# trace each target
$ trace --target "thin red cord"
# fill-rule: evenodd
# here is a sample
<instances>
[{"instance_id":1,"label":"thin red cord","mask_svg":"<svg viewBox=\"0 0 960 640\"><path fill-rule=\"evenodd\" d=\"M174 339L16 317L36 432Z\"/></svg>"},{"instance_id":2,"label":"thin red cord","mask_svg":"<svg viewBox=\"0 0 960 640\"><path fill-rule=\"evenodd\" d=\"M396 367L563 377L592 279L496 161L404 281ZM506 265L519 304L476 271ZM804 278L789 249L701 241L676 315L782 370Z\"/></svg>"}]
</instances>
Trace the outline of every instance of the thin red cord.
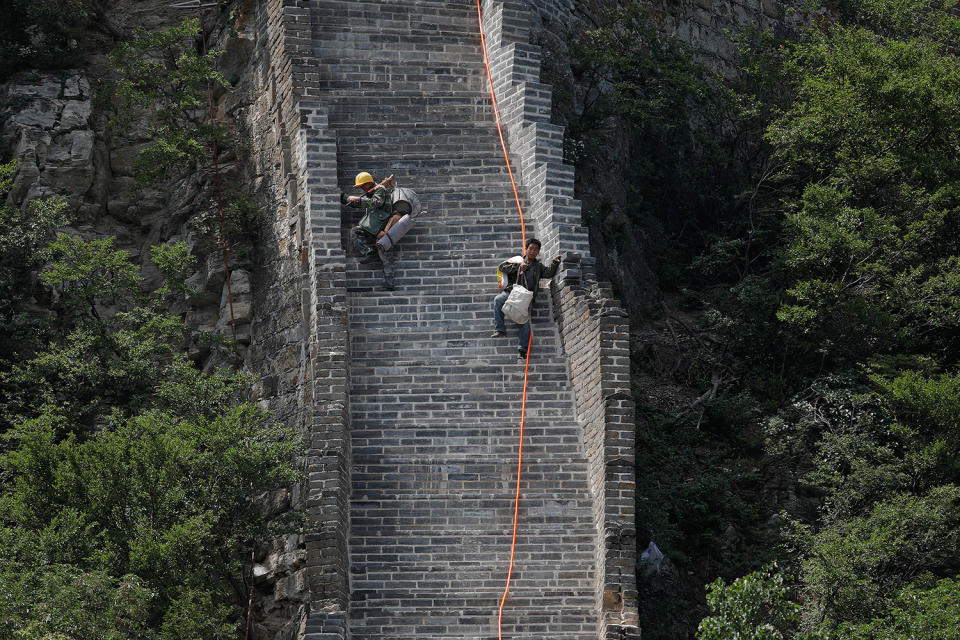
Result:
<instances>
[{"instance_id":1,"label":"thin red cord","mask_svg":"<svg viewBox=\"0 0 960 640\"><path fill-rule=\"evenodd\" d=\"M225 237L225 220L219 168L219 158L217 142L214 138L213 143L213 159L215 170L220 226L220 236L225 268L225 278L228 295L228 303L230 312L232 336L236 341L236 331L231 281L231 275L228 254L228 250ZM215 121L215 113L212 86L208 80L208 115L211 121ZM207 53L206 37L201 34L203 53Z\"/></svg>"},{"instance_id":2,"label":"thin red cord","mask_svg":"<svg viewBox=\"0 0 960 640\"><path fill-rule=\"evenodd\" d=\"M518 525L518 517L520 494L520 484L523 456L523 440L525 420L525 409L527 394L527 385L530 355L533 334L532 327L528 340L524 373L523 395L521 413L517 469L517 478L513 522L513 529L508 574L504 591L498 610L498 639L502 640L502 620L503 610L509 591L514 563Z\"/></svg>"},{"instance_id":3,"label":"thin red cord","mask_svg":"<svg viewBox=\"0 0 960 640\"><path fill-rule=\"evenodd\" d=\"M218 206L220 222L220 234L225 267L225 274L230 314L233 339L236 340L236 332L231 281L231 275L228 254L228 250L225 238L225 218L223 210L223 206L220 175L218 157L218 149L216 139L213 142L213 152L218 200ZM213 117L212 102L212 95L211 98L211 118Z\"/></svg>"}]
</instances>

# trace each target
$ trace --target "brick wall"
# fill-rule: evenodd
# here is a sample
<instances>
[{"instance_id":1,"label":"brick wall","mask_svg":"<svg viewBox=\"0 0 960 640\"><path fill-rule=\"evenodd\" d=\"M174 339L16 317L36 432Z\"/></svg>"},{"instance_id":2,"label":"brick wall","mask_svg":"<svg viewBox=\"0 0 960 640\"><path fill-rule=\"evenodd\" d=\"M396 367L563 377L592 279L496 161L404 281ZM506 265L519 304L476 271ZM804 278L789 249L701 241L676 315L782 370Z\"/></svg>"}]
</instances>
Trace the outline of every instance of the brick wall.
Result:
<instances>
[{"instance_id":1,"label":"brick wall","mask_svg":"<svg viewBox=\"0 0 960 640\"><path fill-rule=\"evenodd\" d=\"M350 455L348 387L349 365L349 345L345 275L345 256L340 243L340 222L336 170L336 138L328 129L326 112L321 104L301 102L302 123L294 149L295 162L302 185L302 194L305 264L308 286L303 293L305 316L309 317L309 354L312 385L307 399L313 410L308 445L307 469L309 486L307 501L308 531L306 539L311 612L307 625L307 638L346 637L346 614L349 597L347 535L349 523Z\"/></svg>"},{"instance_id":2,"label":"brick wall","mask_svg":"<svg viewBox=\"0 0 960 640\"><path fill-rule=\"evenodd\" d=\"M313 54L311 2L300 0L259 0L257 7L259 40L265 77L271 131L267 140L276 147L273 166L263 168L276 187L271 251L279 257L268 265L269 276L276 280L260 302L259 314L281 318L268 327L277 336L267 347L285 353L286 369L274 381L281 407L285 423L300 425L306 445L304 464L305 483L294 490L293 507L306 511L307 521L299 552L306 560L286 579L308 606L298 637L347 639L346 611L349 598L347 536L349 520L350 459L347 384L349 368L344 254L340 243L336 175L336 136L328 129L325 108L317 100L317 76Z\"/></svg>"},{"instance_id":3,"label":"brick wall","mask_svg":"<svg viewBox=\"0 0 960 640\"><path fill-rule=\"evenodd\" d=\"M587 454L598 544L596 597L599 612L598 638L638 638L634 502L635 472L633 402L630 396L628 320L609 289L596 284L586 228L581 225L580 203L573 199L573 168L562 163L562 128L550 123L550 87L539 82L540 48L530 44L530 30L539 17L526 3L488 0L483 5L486 36L498 103L507 129L511 158L532 207L525 214L534 220L546 255L565 254L562 270L552 285L555 312L560 328ZM543 1L536 7L556 16L564 3Z\"/></svg>"},{"instance_id":4,"label":"brick wall","mask_svg":"<svg viewBox=\"0 0 960 640\"><path fill-rule=\"evenodd\" d=\"M306 564L293 580L308 592L310 611L300 636L314 640L350 637L347 622L349 591L347 539L351 464L348 386L350 363L344 255L340 235L340 212L336 200L336 137L329 129L324 105L318 101L318 75L311 42L312 28L321 0L260 0L259 7L277 155L274 176L280 186L273 234L280 250L299 273L278 267L277 274L286 284L267 300L285 310L286 323L278 323L278 332L302 344L286 373L277 380L279 393L294 394L307 443L305 466L307 481L301 504L307 511ZM577 400L577 410L588 458L596 531L598 638L637 638L634 525L633 406L629 393L627 318L607 290L596 283L585 229L580 224L579 202L573 199L573 169L562 163L562 129L550 123L550 87L539 82L540 50L530 43L530 29L537 17L528 3L487 1L483 5L489 50L516 171L531 207L529 211L548 254L556 250L567 256L553 287L554 304ZM559 20L570 5L562 0L537 0L536 10Z\"/></svg>"}]
</instances>

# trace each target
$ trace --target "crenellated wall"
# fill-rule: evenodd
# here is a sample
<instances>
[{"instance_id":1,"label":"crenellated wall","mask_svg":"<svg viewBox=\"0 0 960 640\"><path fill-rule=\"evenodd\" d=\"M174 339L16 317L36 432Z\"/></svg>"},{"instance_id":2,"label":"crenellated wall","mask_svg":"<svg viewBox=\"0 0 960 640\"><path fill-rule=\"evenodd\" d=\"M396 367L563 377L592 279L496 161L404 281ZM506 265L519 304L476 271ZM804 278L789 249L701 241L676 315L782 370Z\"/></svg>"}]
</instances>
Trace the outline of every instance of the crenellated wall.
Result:
<instances>
[{"instance_id":1,"label":"crenellated wall","mask_svg":"<svg viewBox=\"0 0 960 640\"><path fill-rule=\"evenodd\" d=\"M258 6L261 37L269 52L264 63L269 72L270 109L277 149L274 173L279 185L273 234L281 253L299 267L296 278L284 267L276 270L286 284L265 302L300 312L279 330L302 341L295 365L277 379L278 395L295 392L308 448L305 463L307 482L299 504L307 513L306 564L283 580L308 592L309 612L300 633L307 638L348 638L349 583L347 546L350 480L349 409L349 340L346 318L345 258L340 239L340 215L336 197L336 136L328 127L324 105L319 102L311 42L311 8L323 2L302 0L262 0ZM562 163L562 129L550 123L550 87L539 82L540 50L530 43L530 30L537 18L525 2L484 2L484 19L497 94L508 133L511 154L536 227L548 253L557 250L565 255L563 270L553 286L554 307L563 340L587 453L597 539L595 596L598 614L598 638L637 638L634 525L633 406L629 393L627 319L608 291L595 282L586 231L581 225L579 203L573 197L573 169ZM536 9L559 20L570 4L541 1Z\"/></svg>"},{"instance_id":2,"label":"crenellated wall","mask_svg":"<svg viewBox=\"0 0 960 640\"><path fill-rule=\"evenodd\" d=\"M563 269L552 285L555 317L560 328L588 462L598 546L596 550L598 638L639 638L636 597L634 404L630 394L628 319L609 289L596 284L586 227L581 226L580 202L573 198L573 167L562 163L563 128L550 123L550 87L539 82L540 49L529 43L531 29L540 16L531 12L527 3L487 0L483 5L487 44L501 117L506 125L511 157L532 207L525 214L533 219L547 255L564 254ZM537 8L556 16L567 3L537 2Z\"/></svg>"},{"instance_id":3,"label":"crenellated wall","mask_svg":"<svg viewBox=\"0 0 960 640\"><path fill-rule=\"evenodd\" d=\"M287 542L279 561L291 560L278 571L270 599L304 602L293 636L285 629L273 637L303 637L346 638L346 614L349 595L347 533L349 522L350 467L348 386L349 363L344 254L339 237L339 206L336 179L336 137L328 128L325 107L317 101L315 62L313 55L310 1L260 0L256 5L257 29L265 97L259 118L266 110L270 125L259 141L273 145L272 164L261 168L273 185L271 237L266 252L275 258L267 263L267 278L275 278L257 301L258 317L274 318L258 327L277 336L269 345L283 352L286 366L271 382L276 387L270 408L285 410L288 424L298 424L305 440L304 483L294 490L293 507L306 513L305 534Z\"/></svg>"}]
</instances>

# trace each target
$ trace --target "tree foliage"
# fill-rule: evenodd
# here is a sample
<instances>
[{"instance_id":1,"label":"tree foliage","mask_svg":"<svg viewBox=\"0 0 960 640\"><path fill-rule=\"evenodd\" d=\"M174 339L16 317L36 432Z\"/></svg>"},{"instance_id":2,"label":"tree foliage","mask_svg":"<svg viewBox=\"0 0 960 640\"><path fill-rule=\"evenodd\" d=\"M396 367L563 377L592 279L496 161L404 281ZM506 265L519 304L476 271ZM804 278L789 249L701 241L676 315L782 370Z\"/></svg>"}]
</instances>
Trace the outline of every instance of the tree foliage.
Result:
<instances>
[{"instance_id":1,"label":"tree foliage","mask_svg":"<svg viewBox=\"0 0 960 640\"><path fill-rule=\"evenodd\" d=\"M34 314L28 312L27 307L37 291L37 271L52 255L49 246L57 228L67 223L68 217L65 212L68 203L61 198L34 199L24 208L0 203L0 363L16 357L42 336L43 325ZM0 201L5 201L17 169L17 161L0 165Z\"/></svg>"},{"instance_id":2,"label":"tree foliage","mask_svg":"<svg viewBox=\"0 0 960 640\"><path fill-rule=\"evenodd\" d=\"M935 42L921 39L906 41L889 39L858 27L837 27L826 34L819 32L798 47L791 61L798 97L793 107L772 125L767 134L784 166L780 179L788 184L786 241L780 259L789 298L777 314L792 333L807 342L832 345L831 357L857 360L872 352L937 349L952 357L960 312L957 245L960 168L955 151L960 139L954 120L960 104L960 69L952 55L944 55Z\"/></svg>"},{"instance_id":3,"label":"tree foliage","mask_svg":"<svg viewBox=\"0 0 960 640\"><path fill-rule=\"evenodd\" d=\"M733 581L729 586L719 578L708 586L707 603L714 614L700 622L698 632L698 640L727 640L734 638L745 640L783 640L797 624L801 607L789 601L787 583L775 563L760 570Z\"/></svg>"},{"instance_id":4,"label":"tree foliage","mask_svg":"<svg viewBox=\"0 0 960 640\"><path fill-rule=\"evenodd\" d=\"M0 83L16 72L25 69L61 69L67 63L76 65L79 51L73 38L78 25L87 15L83 0L8 0L4 7L4 18L0 25Z\"/></svg>"},{"instance_id":5,"label":"tree foliage","mask_svg":"<svg viewBox=\"0 0 960 640\"><path fill-rule=\"evenodd\" d=\"M189 19L176 26L161 32L139 30L132 41L119 43L110 55L111 65L116 75L105 87L101 99L108 100L112 108L111 127L123 133L136 121L149 114L152 123L150 130L151 143L140 151L135 167L137 184L144 186L178 175L202 165L211 155L213 142L224 139L225 129L206 117L212 90L229 88L229 84L216 67L216 60L222 52L216 49L207 50L196 41L203 37L198 19Z\"/></svg>"},{"instance_id":6,"label":"tree foliage","mask_svg":"<svg viewBox=\"0 0 960 640\"><path fill-rule=\"evenodd\" d=\"M691 358L682 382L715 389L696 402L698 416L650 414L637 457L645 476L638 481L641 544L653 537L675 561L728 579L712 583L706 600L713 612L700 627L700 638L945 638L955 617L936 608L953 597L960 566L956 417L960 403L960 163L960 73L956 45L960 22L952 0L842 0L836 3L804 2L805 7L822 9L793 39L746 31L738 37L740 55L736 77L705 73L682 46L660 35L638 3L626 3L569 46L575 59L569 79L555 72L560 96L578 107L554 114L567 129L567 158L594 180L590 162L609 167L611 148L630 153L628 216L606 216L609 237L660 236L658 272L666 286L688 289L678 303L698 312L699 350L715 355ZM650 637L671 637L652 607L643 622ZM784 547L771 547L765 532L780 525ZM737 550L737 537L756 550L752 561ZM753 568L777 555L784 570ZM641 352L633 363L647 365ZM695 369L712 363L714 372Z\"/></svg>"},{"instance_id":7,"label":"tree foliage","mask_svg":"<svg viewBox=\"0 0 960 640\"><path fill-rule=\"evenodd\" d=\"M960 167L957 163L960 73L953 47L958 21L950 3L924 0L851 0L840 3L837 22L816 24L784 49L782 77L792 98L767 127L765 136L777 168L761 198L763 208L779 212L764 247L768 268L732 284L732 296L717 301L714 312L726 331L766 337L764 342L732 341L750 380L777 375L783 380L779 396L767 395L774 411L765 420L768 454L788 468L799 490L814 499L786 514L788 558L797 569L792 599L802 613L785 638L955 638L957 616L941 607L955 601L960 559L960 470L955 420L960 404L957 331L960 305ZM714 597L729 586L713 585L715 615L704 621L710 631L730 604L737 615L750 617L764 596L723 603ZM765 312L752 314L733 297L752 287ZM757 398L772 387L752 384ZM712 252L710 259L722 262L724 253ZM770 613L758 617L759 622L775 620Z\"/></svg>"},{"instance_id":8,"label":"tree foliage","mask_svg":"<svg viewBox=\"0 0 960 640\"><path fill-rule=\"evenodd\" d=\"M141 280L125 252L113 249L109 239L86 240L61 234L44 249L50 261L40 279L59 293L59 314L49 342L4 370L3 418L7 425L0 454L0 552L6 561L0 571L0 596L5 613L0 622L0 638L183 638L218 640L234 637L247 587L244 578L250 548L295 525L294 519L267 521L252 497L288 486L299 477L292 464L299 440L241 395L249 379L241 374L200 372L182 350L184 323L164 310L164 300L188 290L182 281L192 262L182 243L159 247L153 252L161 271L173 280L149 297L140 290Z\"/></svg>"}]
</instances>

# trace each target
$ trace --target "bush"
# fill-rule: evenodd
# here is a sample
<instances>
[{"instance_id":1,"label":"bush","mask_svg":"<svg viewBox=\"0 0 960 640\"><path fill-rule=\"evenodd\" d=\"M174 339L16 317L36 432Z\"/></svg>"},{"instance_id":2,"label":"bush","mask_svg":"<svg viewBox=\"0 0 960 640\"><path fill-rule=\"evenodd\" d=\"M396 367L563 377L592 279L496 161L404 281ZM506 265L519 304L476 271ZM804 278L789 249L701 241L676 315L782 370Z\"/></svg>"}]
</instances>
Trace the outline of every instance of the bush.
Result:
<instances>
[{"instance_id":1,"label":"bush","mask_svg":"<svg viewBox=\"0 0 960 640\"><path fill-rule=\"evenodd\" d=\"M9 0L5 3L4 18L0 23L0 83L21 70L50 69L63 68L67 66L76 67L80 61L78 57L81 53L73 39L77 27L86 16L83 0Z\"/></svg>"}]
</instances>

